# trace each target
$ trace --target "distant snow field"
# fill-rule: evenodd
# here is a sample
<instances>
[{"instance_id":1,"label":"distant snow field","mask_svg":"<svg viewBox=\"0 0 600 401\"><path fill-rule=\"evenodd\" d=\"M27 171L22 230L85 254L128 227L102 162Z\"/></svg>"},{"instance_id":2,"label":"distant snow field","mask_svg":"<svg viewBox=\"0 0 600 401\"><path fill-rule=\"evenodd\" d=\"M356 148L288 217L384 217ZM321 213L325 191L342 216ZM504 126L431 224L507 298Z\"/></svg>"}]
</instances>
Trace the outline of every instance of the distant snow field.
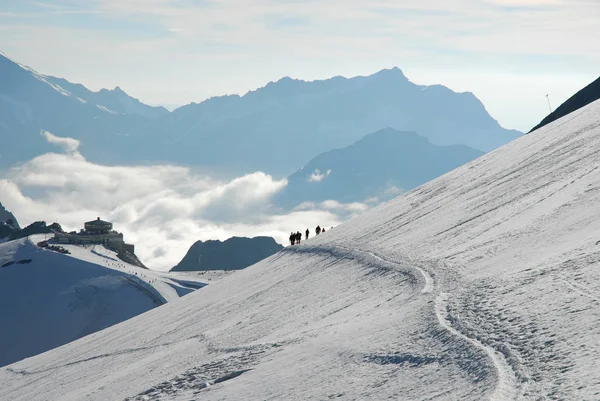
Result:
<instances>
[{"instance_id":1,"label":"distant snow field","mask_svg":"<svg viewBox=\"0 0 600 401\"><path fill-rule=\"evenodd\" d=\"M0 369L0 399L19 400L441 400L596 400L600 391L600 121L600 102L596 102L447 174L294 247L290 247L257 264L229 276L190 295L50 351ZM13 301L30 280L47 281L46 270L33 263L0 269L0 283ZM78 304L76 296L64 295L69 299L56 306L37 302L53 320ZM16 274L9 287L2 275ZM89 251L86 257L104 258Z\"/></svg>"}]
</instances>

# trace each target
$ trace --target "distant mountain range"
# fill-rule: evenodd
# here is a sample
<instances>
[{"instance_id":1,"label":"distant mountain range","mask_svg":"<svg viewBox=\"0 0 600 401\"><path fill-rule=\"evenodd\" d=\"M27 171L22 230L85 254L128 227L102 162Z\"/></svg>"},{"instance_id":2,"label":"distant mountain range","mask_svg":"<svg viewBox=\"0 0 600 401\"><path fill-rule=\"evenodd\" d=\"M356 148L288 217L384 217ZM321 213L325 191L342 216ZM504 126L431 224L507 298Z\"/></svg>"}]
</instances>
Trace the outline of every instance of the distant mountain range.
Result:
<instances>
[{"instance_id":1,"label":"distant mountain range","mask_svg":"<svg viewBox=\"0 0 600 401\"><path fill-rule=\"evenodd\" d=\"M410 82L398 68L384 70L370 76L350 78L337 77L326 80L310 82L285 78L243 95L215 97L198 104L193 103L170 112L163 108L144 105L118 88L93 92L78 84L40 74L0 55L0 161L4 166L30 158L55 148L40 135L42 128L56 135L80 139L82 154L91 161L112 164L127 164L156 161L164 161L196 166L227 175L238 175L259 170L280 177L290 174L317 154L350 145L369 133L388 127L416 132L437 145L461 144L486 152L521 136L521 132L503 129L487 112L479 100L472 93L456 93L441 85L423 86Z\"/></svg>"},{"instance_id":2,"label":"distant mountain range","mask_svg":"<svg viewBox=\"0 0 600 401\"><path fill-rule=\"evenodd\" d=\"M412 189L444 174L482 155L483 152L461 145L436 146L423 137L413 132L402 132L387 128L368 135L348 147L327 152L317 156L302 168L288 177L288 186L276 197L276 203L281 206L292 207L304 202L315 202L333 199L342 202L361 202L375 196L377 201L387 200L401 193Z\"/></svg>"},{"instance_id":3,"label":"distant mountain range","mask_svg":"<svg viewBox=\"0 0 600 401\"><path fill-rule=\"evenodd\" d=\"M317 154L352 144L368 133L388 127L416 132L438 145L462 144L484 151L489 151L518 137L522 133L503 129L487 112L479 100L471 93L456 93L443 86L421 86L411 83L398 68L392 68L367 77L346 78L336 77L328 80L309 82L285 78L242 96L230 96L214 98L201 103L181 107L166 117L176 129L170 129L171 135L162 148L165 152L179 155L184 160L199 160L211 165L218 165L243 171L261 170L278 175L291 172Z\"/></svg>"},{"instance_id":4,"label":"distant mountain range","mask_svg":"<svg viewBox=\"0 0 600 401\"><path fill-rule=\"evenodd\" d=\"M106 137L134 127L137 129L150 120L146 117L151 109L156 109L157 115L161 112L168 113L164 108L153 108L140 104L135 107L137 101L120 91L101 91L96 93L88 90L81 85L72 84L64 80L43 75L0 55L0 144L0 167L6 167L14 162L23 161L54 149L40 134L41 129L60 135L83 140L93 150L93 141L108 142L98 152L109 152L111 147L119 144ZM119 114L125 111L129 114Z\"/></svg>"},{"instance_id":5,"label":"distant mountain range","mask_svg":"<svg viewBox=\"0 0 600 401\"><path fill-rule=\"evenodd\" d=\"M116 114L136 114L151 119L166 115L170 112L165 108L161 106L156 107L147 105L132 97L127 94L118 86L112 90L102 89L97 92L90 91L81 84L74 84L62 78L46 77L48 82L64 89L81 101L97 106L101 109Z\"/></svg>"},{"instance_id":6,"label":"distant mountain range","mask_svg":"<svg viewBox=\"0 0 600 401\"><path fill-rule=\"evenodd\" d=\"M199 271L222 270L238 270L252 265L263 259L269 257L284 248L271 237L256 237L252 238L238 237L232 237L223 242L217 240L201 241L194 243L180 263L170 271Z\"/></svg>"},{"instance_id":7,"label":"distant mountain range","mask_svg":"<svg viewBox=\"0 0 600 401\"><path fill-rule=\"evenodd\" d=\"M593 82L573 95L553 112L546 117L536 126L530 131L530 133L554 121L599 99L600 99L600 77Z\"/></svg>"}]
</instances>

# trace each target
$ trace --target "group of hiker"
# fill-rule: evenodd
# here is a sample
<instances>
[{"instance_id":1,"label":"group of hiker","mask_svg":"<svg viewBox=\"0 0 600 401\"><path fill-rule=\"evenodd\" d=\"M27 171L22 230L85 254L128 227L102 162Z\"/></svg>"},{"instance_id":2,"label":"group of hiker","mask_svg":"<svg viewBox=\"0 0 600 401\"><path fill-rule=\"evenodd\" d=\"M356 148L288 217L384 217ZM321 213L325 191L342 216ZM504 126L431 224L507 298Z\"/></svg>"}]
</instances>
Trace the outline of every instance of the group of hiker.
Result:
<instances>
[{"instance_id":1,"label":"group of hiker","mask_svg":"<svg viewBox=\"0 0 600 401\"><path fill-rule=\"evenodd\" d=\"M289 238L290 242L291 245L300 244L302 239L302 235L299 231L295 233L293 232L291 233ZM317 226L315 230L316 235L318 235L322 232L326 232L325 228L321 228L320 226ZM310 232L308 228L307 228L305 232L305 237L306 241L309 238Z\"/></svg>"}]
</instances>

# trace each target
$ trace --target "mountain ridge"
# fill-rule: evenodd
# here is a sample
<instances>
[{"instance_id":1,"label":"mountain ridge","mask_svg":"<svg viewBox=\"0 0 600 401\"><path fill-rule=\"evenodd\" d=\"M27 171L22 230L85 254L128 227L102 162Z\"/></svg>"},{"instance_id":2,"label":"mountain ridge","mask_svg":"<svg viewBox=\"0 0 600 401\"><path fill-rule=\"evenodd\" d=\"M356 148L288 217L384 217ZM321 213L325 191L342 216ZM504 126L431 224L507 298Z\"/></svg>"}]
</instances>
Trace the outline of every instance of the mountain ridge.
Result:
<instances>
[{"instance_id":1,"label":"mountain ridge","mask_svg":"<svg viewBox=\"0 0 600 401\"><path fill-rule=\"evenodd\" d=\"M169 113L167 109L161 106L150 106L129 95L118 86L113 89L101 89L97 91L88 90L84 85L76 83L72 83L66 79L48 76L47 79L51 82L63 88L80 99L90 103L102 106L115 113L122 114L137 114L152 119L165 115Z\"/></svg>"},{"instance_id":2,"label":"mountain ridge","mask_svg":"<svg viewBox=\"0 0 600 401\"><path fill-rule=\"evenodd\" d=\"M53 148L38 133L45 130L62 137L71 137L80 140L79 152L91 162L105 164L131 164L157 161L191 165L233 176L262 171L277 177L287 176L312 157L326 151L350 145L368 133L387 127L418 132L436 145L463 144L484 151L494 149L520 136L521 132L503 129L473 94L455 92L443 86L426 86L413 84L398 68L382 70L369 76L348 78L338 77L317 81L306 81L283 78L240 96L236 95L218 97L180 107L172 112L144 105L129 96L125 105L118 99L111 103L92 104L98 98L109 94L119 96L122 90L92 92L78 84L72 84L63 79L44 76L0 56L0 123L0 141L4 144L1 157L9 163L28 160ZM71 95L70 90L87 98Z\"/></svg>"},{"instance_id":3,"label":"mountain ridge","mask_svg":"<svg viewBox=\"0 0 600 401\"><path fill-rule=\"evenodd\" d=\"M528 132L530 133L567 115L583 107L600 99L600 77L580 90L568 99L555 110L547 116L537 125Z\"/></svg>"},{"instance_id":4,"label":"mountain ridge","mask_svg":"<svg viewBox=\"0 0 600 401\"><path fill-rule=\"evenodd\" d=\"M484 154L483 152L461 145L436 146L423 137L413 132L398 131L391 128L386 128L367 135L348 147L332 150L316 156L300 169L288 177L288 185L275 197L275 203L285 208L294 207L304 202L319 202L332 199L343 203L360 202L375 197L379 200L388 200L402 192L406 192L464 164Z\"/></svg>"},{"instance_id":5,"label":"mountain ridge","mask_svg":"<svg viewBox=\"0 0 600 401\"><path fill-rule=\"evenodd\" d=\"M108 141L101 131L113 134L119 131L115 126L128 126L135 125L141 128L145 124L150 125L150 120L133 114L127 115L119 115L103 106L87 102L75 96L58 84L52 82L52 78L39 73L33 69L22 65L6 57L0 56L0 144L0 156L4 163L10 164L27 160L53 150L53 146L40 134L42 130L81 140L84 148L92 151L97 144L101 150L115 146L115 142ZM86 125L91 128L86 131Z\"/></svg>"},{"instance_id":6,"label":"mountain ridge","mask_svg":"<svg viewBox=\"0 0 600 401\"><path fill-rule=\"evenodd\" d=\"M293 173L294 168L285 165L298 166L316 154L349 145L368 133L387 127L405 131L415 131L437 145L462 144L487 152L523 134L513 130L505 130L489 115L481 102L471 92L457 93L441 85L426 86L414 84L397 68L382 71L366 77L336 78L311 82L284 78L242 95L232 95L212 98L205 102L191 104L175 110L168 118L177 122L187 121L185 125L193 128L182 135L175 133L165 145L165 152L183 149L182 158L202 158L208 163L234 167L241 158L246 160L247 170L258 170L277 175ZM292 147L296 150L292 155L285 150ZM222 114L214 116L216 109ZM199 148L201 143L206 151Z\"/></svg>"}]
</instances>

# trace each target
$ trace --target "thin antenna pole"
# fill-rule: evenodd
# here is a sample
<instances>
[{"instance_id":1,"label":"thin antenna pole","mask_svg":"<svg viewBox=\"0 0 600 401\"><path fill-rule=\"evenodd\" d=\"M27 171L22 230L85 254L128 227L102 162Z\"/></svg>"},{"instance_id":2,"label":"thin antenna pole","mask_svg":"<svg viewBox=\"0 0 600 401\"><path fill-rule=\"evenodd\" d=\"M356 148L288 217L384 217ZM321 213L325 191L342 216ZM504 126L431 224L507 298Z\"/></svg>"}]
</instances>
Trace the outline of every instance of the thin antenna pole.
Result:
<instances>
[{"instance_id":1,"label":"thin antenna pole","mask_svg":"<svg viewBox=\"0 0 600 401\"><path fill-rule=\"evenodd\" d=\"M549 97L549 94L546 94L546 97L547 99L550 112L551 113L552 113L552 109Z\"/></svg>"}]
</instances>

